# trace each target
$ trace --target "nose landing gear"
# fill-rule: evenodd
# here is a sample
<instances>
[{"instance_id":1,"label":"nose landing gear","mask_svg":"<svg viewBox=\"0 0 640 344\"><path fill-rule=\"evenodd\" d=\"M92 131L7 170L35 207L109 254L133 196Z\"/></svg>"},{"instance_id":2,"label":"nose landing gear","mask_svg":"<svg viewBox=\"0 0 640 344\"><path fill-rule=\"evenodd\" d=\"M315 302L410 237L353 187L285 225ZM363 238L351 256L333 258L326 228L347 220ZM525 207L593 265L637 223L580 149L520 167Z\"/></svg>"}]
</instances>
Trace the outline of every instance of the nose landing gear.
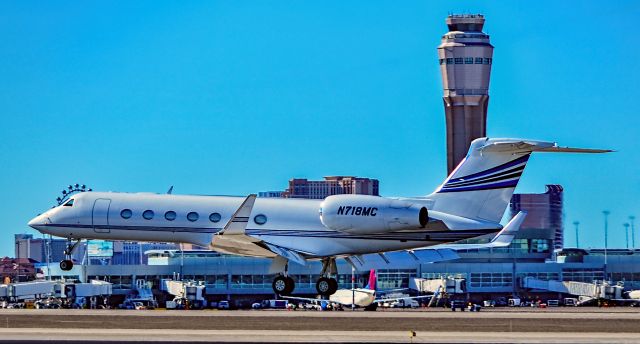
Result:
<instances>
[{"instance_id":1,"label":"nose landing gear","mask_svg":"<svg viewBox=\"0 0 640 344\"><path fill-rule=\"evenodd\" d=\"M70 271L73 267L73 262L71 258L71 256L73 252L77 247L80 242L80 240L78 240L74 243L72 244L72 238L68 239L67 247L64 251L65 259L60 262L60 269L64 271Z\"/></svg>"}]
</instances>

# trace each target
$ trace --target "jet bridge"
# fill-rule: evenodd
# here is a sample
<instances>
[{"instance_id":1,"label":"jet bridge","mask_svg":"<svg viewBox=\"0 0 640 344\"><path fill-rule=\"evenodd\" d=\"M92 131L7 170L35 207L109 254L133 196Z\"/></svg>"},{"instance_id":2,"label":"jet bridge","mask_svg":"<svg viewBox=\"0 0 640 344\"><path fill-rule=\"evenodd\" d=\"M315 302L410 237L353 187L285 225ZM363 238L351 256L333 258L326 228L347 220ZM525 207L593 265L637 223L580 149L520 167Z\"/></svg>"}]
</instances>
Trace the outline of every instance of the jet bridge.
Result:
<instances>
[{"instance_id":1,"label":"jet bridge","mask_svg":"<svg viewBox=\"0 0 640 344\"><path fill-rule=\"evenodd\" d=\"M432 293L433 295L427 307L433 307L443 302L445 302L453 295L466 293L466 283L464 278L443 277L439 279L431 279L415 278L410 281L410 288L417 290L422 293Z\"/></svg>"},{"instance_id":2,"label":"jet bridge","mask_svg":"<svg viewBox=\"0 0 640 344\"><path fill-rule=\"evenodd\" d=\"M579 297L579 305L594 300L618 300L623 298L624 287L621 284L613 285L603 281L595 281L592 283L569 281L545 280L536 279L531 277L526 277L521 280L521 288L534 289L561 293L573 295Z\"/></svg>"},{"instance_id":3,"label":"jet bridge","mask_svg":"<svg viewBox=\"0 0 640 344\"><path fill-rule=\"evenodd\" d=\"M185 300L193 307L197 308L205 306L205 287L203 284L191 281L177 281L166 279L162 280L161 289L169 294L174 296L174 302L181 305Z\"/></svg>"}]
</instances>

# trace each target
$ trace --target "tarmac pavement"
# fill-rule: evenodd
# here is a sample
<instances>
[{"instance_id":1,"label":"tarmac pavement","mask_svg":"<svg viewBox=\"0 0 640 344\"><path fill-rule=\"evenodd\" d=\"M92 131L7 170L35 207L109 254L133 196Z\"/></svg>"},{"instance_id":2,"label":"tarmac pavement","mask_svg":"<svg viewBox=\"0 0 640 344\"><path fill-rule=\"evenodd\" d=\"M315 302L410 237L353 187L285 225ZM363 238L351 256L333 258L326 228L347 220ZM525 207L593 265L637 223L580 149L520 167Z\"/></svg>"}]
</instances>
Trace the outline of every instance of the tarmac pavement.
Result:
<instances>
[{"instance_id":1,"label":"tarmac pavement","mask_svg":"<svg viewBox=\"0 0 640 344\"><path fill-rule=\"evenodd\" d=\"M640 312L633 308L600 309L596 308L562 308L547 310L523 310L501 309L478 312L454 312L441 310L364 312L360 311L328 312L306 311L185 311L61 310L0 310L0 341L51 341L64 342L79 341L116 342L128 341L183 342L321 342L392 342L396 343L425 342L465 342L504 343L511 342L532 343L579 342L608 343L615 342L640 343Z\"/></svg>"}]
</instances>

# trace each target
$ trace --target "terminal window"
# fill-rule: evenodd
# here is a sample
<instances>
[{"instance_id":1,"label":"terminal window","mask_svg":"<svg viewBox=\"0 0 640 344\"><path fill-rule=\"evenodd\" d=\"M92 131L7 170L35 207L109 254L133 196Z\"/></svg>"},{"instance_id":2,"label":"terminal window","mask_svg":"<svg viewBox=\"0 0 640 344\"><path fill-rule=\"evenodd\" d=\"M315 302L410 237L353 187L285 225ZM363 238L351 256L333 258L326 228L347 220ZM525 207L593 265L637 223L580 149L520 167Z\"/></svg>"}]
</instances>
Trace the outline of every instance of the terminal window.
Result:
<instances>
[{"instance_id":1,"label":"terminal window","mask_svg":"<svg viewBox=\"0 0 640 344\"><path fill-rule=\"evenodd\" d=\"M471 287L511 287L513 282L512 275L511 273L493 272L495 273L471 273Z\"/></svg>"}]
</instances>

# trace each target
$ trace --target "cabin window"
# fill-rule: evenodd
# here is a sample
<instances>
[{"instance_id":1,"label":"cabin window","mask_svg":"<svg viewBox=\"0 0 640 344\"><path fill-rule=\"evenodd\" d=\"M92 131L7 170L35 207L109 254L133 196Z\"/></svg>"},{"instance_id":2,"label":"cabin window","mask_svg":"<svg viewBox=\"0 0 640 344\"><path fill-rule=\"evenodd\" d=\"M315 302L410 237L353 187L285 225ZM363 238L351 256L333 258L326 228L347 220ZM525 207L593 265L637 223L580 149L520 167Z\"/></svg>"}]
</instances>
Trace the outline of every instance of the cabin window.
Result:
<instances>
[{"instance_id":1,"label":"cabin window","mask_svg":"<svg viewBox=\"0 0 640 344\"><path fill-rule=\"evenodd\" d=\"M167 211L164 216L166 220L171 221L175 220L176 218L176 212L172 211Z\"/></svg>"},{"instance_id":2,"label":"cabin window","mask_svg":"<svg viewBox=\"0 0 640 344\"><path fill-rule=\"evenodd\" d=\"M197 221L199 217L198 213L196 212L189 212L187 215L187 219L192 222Z\"/></svg>"},{"instance_id":3,"label":"cabin window","mask_svg":"<svg viewBox=\"0 0 640 344\"><path fill-rule=\"evenodd\" d=\"M64 206L68 206L69 207L73 206L74 202L74 199L69 199L64 205Z\"/></svg>"},{"instance_id":4,"label":"cabin window","mask_svg":"<svg viewBox=\"0 0 640 344\"><path fill-rule=\"evenodd\" d=\"M210 221L215 223L220 221L221 219L221 214L217 213L212 213L211 215L210 213L209 219Z\"/></svg>"},{"instance_id":5,"label":"cabin window","mask_svg":"<svg viewBox=\"0 0 640 344\"><path fill-rule=\"evenodd\" d=\"M266 215L261 214L254 216L254 222L259 225L262 225L266 223L267 222L267 218Z\"/></svg>"},{"instance_id":6,"label":"cabin window","mask_svg":"<svg viewBox=\"0 0 640 344\"><path fill-rule=\"evenodd\" d=\"M132 216L132 211L129 209L123 209L120 214L122 218L127 219L131 218Z\"/></svg>"},{"instance_id":7,"label":"cabin window","mask_svg":"<svg viewBox=\"0 0 640 344\"><path fill-rule=\"evenodd\" d=\"M151 210L145 210L142 215L144 219L149 220L153 219L154 215L154 212Z\"/></svg>"}]
</instances>

